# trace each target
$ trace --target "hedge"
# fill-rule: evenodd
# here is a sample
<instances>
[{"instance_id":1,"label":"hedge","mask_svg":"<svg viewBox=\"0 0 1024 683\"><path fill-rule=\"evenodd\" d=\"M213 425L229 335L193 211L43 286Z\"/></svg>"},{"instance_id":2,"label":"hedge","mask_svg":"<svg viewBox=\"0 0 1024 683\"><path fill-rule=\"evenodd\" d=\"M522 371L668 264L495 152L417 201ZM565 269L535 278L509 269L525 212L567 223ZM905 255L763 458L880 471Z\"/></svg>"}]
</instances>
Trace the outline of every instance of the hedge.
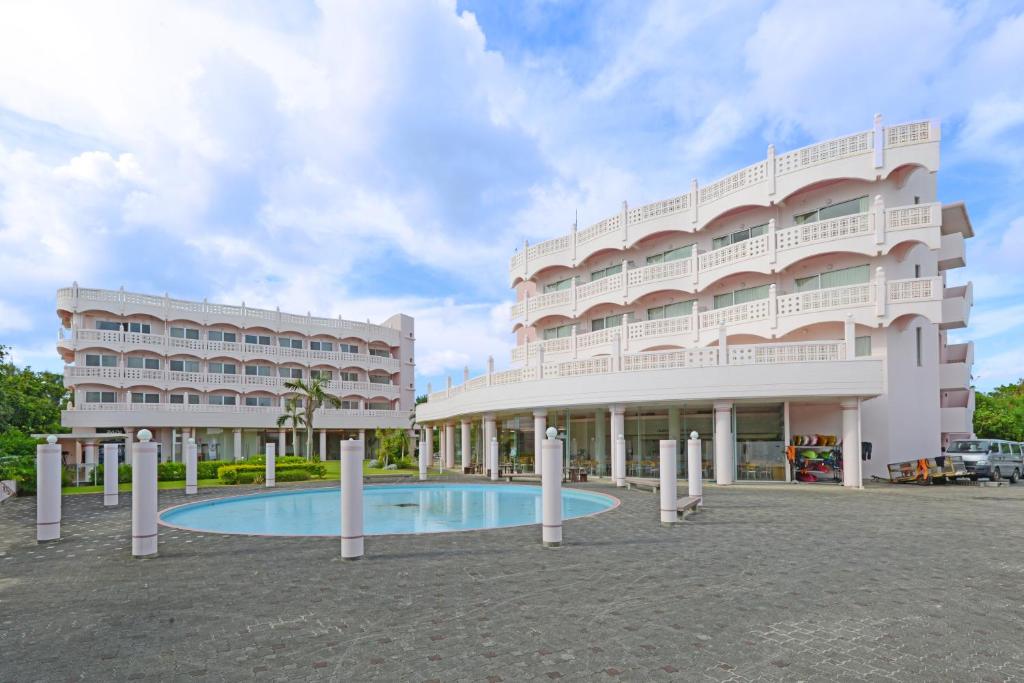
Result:
<instances>
[{"instance_id":1,"label":"hedge","mask_svg":"<svg viewBox=\"0 0 1024 683\"><path fill-rule=\"evenodd\" d=\"M280 482L291 481L302 481L313 477L322 478L326 475L326 468L321 462L304 462L300 463L286 463L275 467L275 479ZM248 484L264 478L265 474L265 465L247 464L221 466L217 471L217 477L223 484Z\"/></svg>"},{"instance_id":2,"label":"hedge","mask_svg":"<svg viewBox=\"0 0 1024 683\"><path fill-rule=\"evenodd\" d=\"M157 477L159 481L185 481L185 464L180 462L158 463ZM212 461L197 461L197 479L213 479L218 477L218 469L223 466L235 464L231 461L216 460ZM118 466L118 483L130 483L132 479L132 469L130 465L122 464ZM97 468L97 482L102 482L104 473L104 466L100 464Z\"/></svg>"}]
</instances>

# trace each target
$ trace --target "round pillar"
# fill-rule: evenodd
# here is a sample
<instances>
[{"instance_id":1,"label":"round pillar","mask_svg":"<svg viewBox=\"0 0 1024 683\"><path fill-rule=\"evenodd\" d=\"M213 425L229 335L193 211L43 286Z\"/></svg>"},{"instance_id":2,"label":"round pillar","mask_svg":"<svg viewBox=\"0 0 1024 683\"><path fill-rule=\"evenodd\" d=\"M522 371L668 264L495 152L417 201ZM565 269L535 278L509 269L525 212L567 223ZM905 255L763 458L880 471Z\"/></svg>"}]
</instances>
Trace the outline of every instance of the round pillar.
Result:
<instances>
[{"instance_id":1,"label":"round pillar","mask_svg":"<svg viewBox=\"0 0 1024 683\"><path fill-rule=\"evenodd\" d=\"M103 445L104 487L104 507L116 507L119 501L118 488L119 481L118 464L118 444L108 444Z\"/></svg>"},{"instance_id":2,"label":"round pillar","mask_svg":"<svg viewBox=\"0 0 1024 683\"><path fill-rule=\"evenodd\" d=\"M468 420L461 420L461 463L464 471L472 465L471 456L471 422Z\"/></svg>"},{"instance_id":3,"label":"round pillar","mask_svg":"<svg viewBox=\"0 0 1024 683\"><path fill-rule=\"evenodd\" d=\"M859 427L859 403L856 399L851 401L845 401L841 404L843 439L842 447L843 469L843 486L849 488L862 488L862 482L859 471L860 448Z\"/></svg>"},{"instance_id":4,"label":"round pillar","mask_svg":"<svg viewBox=\"0 0 1024 683\"><path fill-rule=\"evenodd\" d=\"M326 461L327 457L327 429L321 429L319 436L319 460L322 462Z\"/></svg>"},{"instance_id":5,"label":"round pillar","mask_svg":"<svg viewBox=\"0 0 1024 683\"><path fill-rule=\"evenodd\" d=\"M491 455L490 460L490 469L491 473L490 478L493 481L499 481L499 446L497 437L493 437L491 443L490 451Z\"/></svg>"},{"instance_id":6,"label":"round pillar","mask_svg":"<svg viewBox=\"0 0 1024 683\"><path fill-rule=\"evenodd\" d=\"M715 427L714 439L715 447L715 472L717 485L732 485L735 480L735 469L734 442L732 430L732 403L714 403Z\"/></svg>"},{"instance_id":7,"label":"round pillar","mask_svg":"<svg viewBox=\"0 0 1024 683\"><path fill-rule=\"evenodd\" d=\"M37 544L60 539L62 507L61 494L61 450L55 435L49 435L46 444L38 445L36 454L37 486L36 502L37 506Z\"/></svg>"},{"instance_id":8,"label":"round pillar","mask_svg":"<svg viewBox=\"0 0 1024 683\"><path fill-rule=\"evenodd\" d=\"M364 553L363 500L363 489L362 466L364 458L365 441L351 439L341 442L340 459L341 478L340 485L341 507L341 554L343 559L351 560L360 559Z\"/></svg>"},{"instance_id":9,"label":"round pillar","mask_svg":"<svg viewBox=\"0 0 1024 683\"><path fill-rule=\"evenodd\" d=\"M701 445L698 432L692 431L687 444L688 468L688 495L692 497L697 497L701 499L700 505L702 505L703 487L703 481Z\"/></svg>"},{"instance_id":10,"label":"round pillar","mask_svg":"<svg viewBox=\"0 0 1024 683\"><path fill-rule=\"evenodd\" d=\"M243 447L242 442L242 431L239 427L233 430L233 457L236 462L243 460L244 456L242 451Z\"/></svg>"},{"instance_id":11,"label":"round pillar","mask_svg":"<svg viewBox=\"0 0 1024 683\"><path fill-rule=\"evenodd\" d=\"M197 446L194 438L189 438L185 448L185 495L192 495L196 494L198 490L197 481Z\"/></svg>"},{"instance_id":12,"label":"round pillar","mask_svg":"<svg viewBox=\"0 0 1024 683\"><path fill-rule=\"evenodd\" d=\"M542 443L542 541L544 547L560 547L562 542L562 507L561 490L563 445L561 441L557 439L557 430L553 426L547 430L547 437Z\"/></svg>"},{"instance_id":13,"label":"round pillar","mask_svg":"<svg viewBox=\"0 0 1024 683\"><path fill-rule=\"evenodd\" d=\"M158 497L157 472L158 444L152 441L152 434L147 428L138 431L138 442L135 446L133 455L134 459L132 474L132 556L140 558L156 556L158 551L158 534L157 519Z\"/></svg>"},{"instance_id":14,"label":"round pillar","mask_svg":"<svg viewBox=\"0 0 1024 683\"><path fill-rule=\"evenodd\" d=\"M675 525L677 517L677 440L660 440L660 466L659 470L660 480L660 516L662 525Z\"/></svg>"},{"instance_id":15,"label":"round pillar","mask_svg":"<svg viewBox=\"0 0 1024 683\"><path fill-rule=\"evenodd\" d=\"M625 480L626 470L625 458L626 448L625 440L623 435L619 434L615 441L615 445L613 450L612 471L614 482L617 487L624 487L626 484Z\"/></svg>"},{"instance_id":16,"label":"round pillar","mask_svg":"<svg viewBox=\"0 0 1024 683\"><path fill-rule=\"evenodd\" d=\"M265 487L271 488L276 486L276 451L275 444L268 442L265 447Z\"/></svg>"},{"instance_id":17,"label":"round pillar","mask_svg":"<svg viewBox=\"0 0 1024 683\"><path fill-rule=\"evenodd\" d=\"M419 446L419 481L427 481L428 461L429 457L427 451L427 445L428 435L424 431L421 435Z\"/></svg>"}]
</instances>

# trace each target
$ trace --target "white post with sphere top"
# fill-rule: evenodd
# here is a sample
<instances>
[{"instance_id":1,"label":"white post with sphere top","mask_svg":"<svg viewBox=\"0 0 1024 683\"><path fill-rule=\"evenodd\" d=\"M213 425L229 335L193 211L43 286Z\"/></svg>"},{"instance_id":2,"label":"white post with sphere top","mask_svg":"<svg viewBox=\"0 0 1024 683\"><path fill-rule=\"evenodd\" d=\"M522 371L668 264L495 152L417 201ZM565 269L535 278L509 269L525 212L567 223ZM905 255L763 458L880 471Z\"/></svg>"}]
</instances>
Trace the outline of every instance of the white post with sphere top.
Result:
<instances>
[{"instance_id":1,"label":"white post with sphere top","mask_svg":"<svg viewBox=\"0 0 1024 683\"><path fill-rule=\"evenodd\" d=\"M158 551L158 538L157 517L158 499L157 470L158 444L152 441L152 433L147 429L141 429L137 434L139 442L135 446L133 455L134 461L132 471L132 556L140 558L156 556Z\"/></svg>"},{"instance_id":2,"label":"white post with sphere top","mask_svg":"<svg viewBox=\"0 0 1024 683\"><path fill-rule=\"evenodd\" d=\"M670 526L676 524L677 517L677 440L660 440L660 461L659 465L660 485L659 489L660 495L660 518L662 526Z\"/></svg>"},{"instance_id":3,"label":"white post with sphere top","mask_svg":"<svg viewBox=\"0 0 1024 683\"><path fill-rule=\"evenodd\" d=\"M363 485L362 471L365 441L351 439L341 442L340 460L341 476L340 486L341 506L341 554L343 559L352 560L363 558L364 552Z\"/></svg>"},{"instance_id":4,"label":"white post with sphere top","mask_svg":"<svg viewBox=\"0 0 1024 683\"><path fill-rule=\"evenodd\" d=\"M702 459L701 448L701 443L698 432L692 430L687 445L688 460L687 464L688 468L688 493L690 497L695 497L699 499L698 505L703 505Z\"/></svg>"},{"instance_id":5,"label":"white post with sphere top","mask_svg":"<svg viewBox=\"0 0 1024 683\"><path fill-rule=\"evenodd\" d=\"M104 489L104 506L109 507L116 507L119 501L118 486L119 482L118 471L118 445L117 443L103 445Z\"/></svg>"},{"instance_id":6,"label":"white post with sphere top","mask_svg":"<svg viewBox=\"0 0 1024 683\"><path fill-rule=\"evenodd\" d=\"M197 446L194 438L189 438L185 452L185 495L193 495L197 493Z\"/></svg>"},{"instance_id":7,"label":"white post with sphere top","mask_svg":"<svg viewBox=\"0 0 1024 683\"><path fill-rule=\"evenodd\" d=\"M38 445L36 455L37 493L36 497L37 509L37 544L60 539L61 529L62 507L61 494L61 452L56 436L50 435L46 438L47 443Z\"/></svg>"},{"instance_id":8,"label":"white post with sphere top","mask_svg":"<svg viewBox=\"0 0 1024 683\"><path fill-rule=\"evenodd\" d=\"M563 443L557 439L557 431L556 427L549 427L546 432L547 437L542 444L542 537L543 547L560 547L562 542L562 502L561 495Z\"/></svg>"}]
</instances>

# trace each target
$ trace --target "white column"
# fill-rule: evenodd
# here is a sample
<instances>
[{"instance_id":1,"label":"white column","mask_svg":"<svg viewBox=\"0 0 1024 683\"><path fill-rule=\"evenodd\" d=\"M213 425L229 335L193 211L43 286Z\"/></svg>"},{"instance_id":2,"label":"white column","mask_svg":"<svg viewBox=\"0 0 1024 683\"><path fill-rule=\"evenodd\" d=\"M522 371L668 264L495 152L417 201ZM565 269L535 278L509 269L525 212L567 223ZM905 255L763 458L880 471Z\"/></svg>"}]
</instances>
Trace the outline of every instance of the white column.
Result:
<instances>
[{"instance_id":1,"label":"white column","mask_svg":"<svg viewBox=\"0 0 1024 683\"><path fill-rule=\"evenodd\" d=\"M365 450L365 441L351 439L340 443L340 462L341 478L340 485L341 507L341 558L352 560L361 558L364 553L363 504L363 489L362 466Z\"/></svg>"},{"instance_id":2,"label":"white column","mask_svg":"<svg viewBox=\"0 0 1024 683\"><path fill-rule=\"evenodd\" d=\"M842 450L843 464L843 486L850 488L858 488L863 484L859 479L858 463L860 456L859 429L859 402L855 399L841 402L843 438Z\"/></svg>"},{"instance_id":3,"label":"white column","mask_svg":"<svg viewBox=\"0 0 1024 683\"><path fill-rule=\"evenodd\" d=\"M91 480L91 479L97 464L97 448L96 441L84 441L84 452L85 476Z\"/></svg>"},{"instance_id":4,"label":"white column","mask_svg":"<svg viewBox=\"0 0 1024 683\"><path fill-rule=\"evenodd\" d=\"M719 402L714 404L715 428L714 440L715 444L715 469L716 481L718 485L732 485L735 480L735 469L734 446L732 430L732 402Z\"/></svg>"},{"instance_id":5,"label":"white column","mask_svg":"<svg viewBox=\"0 0 1024 683\"><path fill-rule=\"evenodd\" d=\"M185 495L193 495L197 493L197 446L194 438L189 438L184 450L185 468L186 473L185 478Z\"/></svg>"},{"instance_id":6,"label":"white column","mask_svg":"<svg viewBox=\"0 0 1024 683\"><path fill-rule=\"evenodd\" d=\"M484 472L485 476L490 468L491 446L492 441L496 436L496 416L492 413L483 415L483 429L484 445L482 458Z\"/></svg>"},{"instance_id":7,"label":"white column","mask_svg":"<svg viewBox=\"0 0 1024 683\"><path fill-rule=\"evenodd\" d=\"M446 441L445 439L446 447L445 455L446 461L446 467L450 469L455 469L455 423L448 423L445 425Z\"/></svg>"},{"instance_id":8,"label":"white column","mask_svg":"<svg viewBox=\"0 0 1024 683\"><path fill-rule=\"evenodd\" d=\"M113 444L108 443L103 446L104 486L104 506L109 507L116 507L119 501L118 490L118 455L119 445L115 443Z\"/></svg>"},{"instance_id":9,"label":"white column","mask_svg":"<svg viewBox=\"0 0 1024 683\"><path fill-rule=\"evenodd\" d=\"M37 486L36 502L37 506L37 544L60 539L62 510L61 489L61 449L55 435L49 435L46 444L38 445L36 454Z\"/></svg>"},{"instance_id":10,"label":"white column","mask_svg":"<svg viewBox=\"0 0 1024 683\"><path fill-rule=\"evenodd\" d=\"M697 497L701 499L700 505L702 505L703 490L702 471L702 464L701 443L698 432L692 430L687 445L688 469L688 495L692 497Z\"/></svg>"},{"instance_id":11,"label":"white column","mask_svg":"<svg viewBox=\"0 0 1024 683\"><path fill-rule=\"evenodd\" d=\"M327 457L327 429L321 429L319 436L319 460L322 462L326 461Z\"/></svg>"},{"instance_id":12,"label":"white column","mask_svg":"<svg viewBox=\"0 0 1024 683\"><path fill-rule=\"evenodd\" d=\"M659 471L660 479L660 516L662 525L672 525L676 523L677 519L677 441L670 439L668 440L660 440L660 467Z\"/></svg>"},{"instance_id":13,"label":"white column","mask_svg":"<svg viewBox=\"0 0 1024 683\"><path fill-rule=\"evenodd\" d=\"M496 436L492 438L490 445L490 462L489 466L490 472L490 479L493 481L499 481L498 471L499 473L499 447L497 438Z\"/></svg>"},{"instance_id":14,"label":"white column","mask_svg":"<svg viewBox=\"0 0 1024 683\"><path fill-rule=\"evenodd\" d=\"M125 435L125 464L132 465L133 461L133 456L135 432L135 428L123 428Z\"/></svg>"},{"instance_id":15,"label":"white column","mask_svg":"<svg viewBox=\"0 0 1024 683\"><path fill-rule=\"evenodd\" d=\"M595 410L595 457L598 476L604 476L605 468L607 461L608 444L606 424L603 409L599 408Z\"/></svg>"},{"instance_id":16,"label":"white column","mask_svg":"<svg viewBox=\"0 0 1024 683\"><path fill-rule=\"evenodd\" d=\"M278 433L278 441L276 453L282 456L286 456L286 438L287 434L286 430L280 430Z\"/></svg>"},{"instance_id":17,"label":"white column","mask_svg":"<svg viewBox=\"0 0 1024 683\"><path fill-rule=\"evenodd\" d=\"M294 430L292 433L292 443L293 455L297 456L301 455L300 441L299 430ZM284 452L281 453L284 455Z\"/></svg>"},{"instance_id":18,"label":"white column","mask_svg":"<svg viewBox=\"0 0 1024 683\"><path fill-rule=\"evenodd\" d=\"M442 423L438 428L438 471L443 472L447 464L447 435L446 426Z\"/></svg>"},{"instance_id":19,"label":"white column","mask_svg":"<svg viewBox=\"0 0 1024 683\"><path fill-rule=\"evenodd\" d=\"M471 466L471 421L464 419L461 422L461 452L462 466L464 469Z\"/></svg>"},{"instance_id":20,"label":"white column","mask_svg":"<svg viewBox=\"0 0 1024 683\"><path fill-rule=\"evenodd\" d=\"M543 443L545 439L545 433L547 426L547 409L536 409L533 411L534 423L534 432L535 436L534 443L534 474L542 474L541 462L541 458Z\"/></svg>"},{"instance_id":21,"label":"white column","mask_svg":"<svg viewBox=\"0 0 1024 683\"><path fill-rule=\"evenodd\" d=\"M235 462L244 459L244 456L242 451L243 447L242 442L242 429L236 428L233 433L233 455Z\"/></svg>"},{"instance_id":22,"label":"white column","mask_svg":"<svg viewBox=\"0 0 1024 683\"><path fill-rule=\"evenodd\" d=\"M624 487L626 484L625 480L626 474L626 463L625 461L626 447L624 436L620 434L615 441L613 450L612 469L612 474L614 482L617 487Z\"/></svg>"},{"instance_id":23,"label":"white column","mask_svg":"<svg viewBox=\"0 0 1024 683\"><path fill-rule=\"evenodd\" d=\"M265 487L270 488L276 486L276 455L275 444L268 442L265 447Z\"/></svg>"},{"instance_id":24,"label":"white column","mask_svg":"<svg viewBox=\"0 0 1024 683\"><path fill-rule=\"evenodd\" d=\"M418 463L419 471L419 480L424 482L427 478L428 463L429 457L427 451L427 444L428 438L427 429L425 426L421 428L421 432L419 446L419 459Z\"/></svg>"},{"instance_id":25,"label":"white column","mask_svg":"<svg viewBox=\"0 0 1024 683\"><path fill-rule=\"evenodd\" d=\"M132 480L132 522L131 526L132 540L132 556L137 557L154 557L158 551L158 534L157 519L158 497L157 472L157 443L152 441L152 434L147 428L138 431L138 442L135 446Z\"/></svg>"},{"instance_id":26,"label":"white column","mask_svg":"<svg viewBox=\"0 0 1024 683\"><path fill-rule=\"evenodd\" d=\"M557 438L557 430L553 427L547 430L546 438L542 444L542 541L544 547L560 547L562 540L562 504L561 495L563 444Z\"/></svg>"},{"instance_id":27,"label":"white column","mask_svg":"<svg viewBox=\"0 0 1024 683\"><path fill-rule=\"evenodd\" d=\"M434 452L433 451L434 444L433 433L433 426L431 425L427 427L426 452L426 461L428 469L433 460Z\"/></svg>"}]
</instances>

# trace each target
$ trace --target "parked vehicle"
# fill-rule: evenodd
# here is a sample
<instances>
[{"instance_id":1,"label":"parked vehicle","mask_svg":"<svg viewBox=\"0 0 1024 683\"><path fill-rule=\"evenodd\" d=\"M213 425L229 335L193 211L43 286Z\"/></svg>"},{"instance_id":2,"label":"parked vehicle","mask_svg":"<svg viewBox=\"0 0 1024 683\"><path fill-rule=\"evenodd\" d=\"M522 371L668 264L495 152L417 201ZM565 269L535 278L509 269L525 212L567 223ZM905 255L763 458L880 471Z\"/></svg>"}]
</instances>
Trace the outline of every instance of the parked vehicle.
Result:
<instances>
[{"instance_id":1,"label":"parked vehicle","mask_svg":"<svg viewBox=\"0 0 1024 683\"><path fill-rule=\"evenodd\" d=\"M951 455L955 454L963 457L964 465L973 478L986 478L995 481L1006 479L1015 484L1024 473L1024 450L1020 443L997 439L973 439L952 441L946 452Z\"/></svg>"}]
</instances>

